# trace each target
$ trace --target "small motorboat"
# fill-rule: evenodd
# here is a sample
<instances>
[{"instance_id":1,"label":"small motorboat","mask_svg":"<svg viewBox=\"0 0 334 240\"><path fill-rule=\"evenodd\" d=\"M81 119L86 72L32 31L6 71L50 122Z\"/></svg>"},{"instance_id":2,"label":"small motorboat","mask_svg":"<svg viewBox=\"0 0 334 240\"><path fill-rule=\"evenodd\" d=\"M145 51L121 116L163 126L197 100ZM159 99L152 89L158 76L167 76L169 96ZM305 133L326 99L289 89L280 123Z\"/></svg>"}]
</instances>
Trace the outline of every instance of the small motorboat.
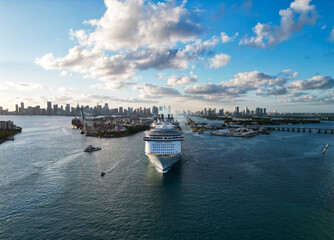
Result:
<instances>
[{"instance_id":1,"label":"small motorboat","mask_svg":"<svg viewBox=\"0 0 334 240\"><path fill-rule=\"evenodd\" d=\"M83 151L86 152L91 152L101 150L101 147L94 147L91 145L90 145Z\"/></svg>"},{"instance_id":2,"label":"small motorboat","mask_svg":"<svg viewBox=\"0 0 334 240\"><path fill-rule=\"evenodd\" d=\"M101 177L105 176L105 172L102 172L101 175Z\"/></svg>"},{"instance_id":3,"label":"small motorboat","mask_svg":"<svg viewBox=\"0 0 334 240\"><path fill-rule=\"evenodd\" d=\"M322 154L325 154L329 145L327 144L324 149L323 148Z\"/></svg>"}]
</instances>

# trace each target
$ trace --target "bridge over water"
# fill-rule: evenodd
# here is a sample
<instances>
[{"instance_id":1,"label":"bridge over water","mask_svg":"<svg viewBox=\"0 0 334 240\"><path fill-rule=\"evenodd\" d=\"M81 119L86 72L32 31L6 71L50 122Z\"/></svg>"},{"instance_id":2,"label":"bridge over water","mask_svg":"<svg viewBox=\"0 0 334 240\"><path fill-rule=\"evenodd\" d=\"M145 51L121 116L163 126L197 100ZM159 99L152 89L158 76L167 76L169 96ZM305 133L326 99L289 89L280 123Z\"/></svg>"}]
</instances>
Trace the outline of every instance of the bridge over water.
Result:
<instances>
[{"instance_id":1,"label":"bridge over water","mask_svg":"<svg viewBox=\"0 0 334 240\"><path fill-rule=\"evenodd\" d=\"M328 133L332 134L334 133L334 129L328 128L321 128L303 127L288 127L277 126L273 127L264 127L264 129L271 131L280 131L297 132L301 132L318 133L322 133L326 134Z\"/></svg>"}]
</instances>

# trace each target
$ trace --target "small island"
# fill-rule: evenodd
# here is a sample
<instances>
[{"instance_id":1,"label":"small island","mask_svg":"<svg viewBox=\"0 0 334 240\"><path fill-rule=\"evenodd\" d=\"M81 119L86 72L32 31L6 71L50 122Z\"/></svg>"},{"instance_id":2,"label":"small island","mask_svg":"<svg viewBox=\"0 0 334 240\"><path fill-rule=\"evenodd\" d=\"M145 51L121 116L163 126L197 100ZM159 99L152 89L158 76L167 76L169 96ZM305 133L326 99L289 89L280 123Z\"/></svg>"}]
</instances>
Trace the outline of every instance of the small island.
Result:
<instances>
[{"instance_id":1,"label":"small island","mask_svg":"<svg viewBox=\"0 0 334 240\"><path fill-rule=\"evenodd\" d=\"M14 135L21 132L22 130L22 128L21 127L17 127L12 121L0 121L0 144L8 140L13 140Z\"/></svg>"},{"instance_id":2,"label":"small island","mask_svg":"<svg viewBox=\"0 0 334 240\"><path fill-rule=\"evenodd\" d=\"M129 136L137 133L143 131L150 129L150 123L152 122L152 118L148 118L130 117L123 116L121 117L113 117L91 118L85 118L83 121L77 118L72 120L72 129L81 129L81 133L88 137L109 138L115 138Z\"/></svg>"}]
</instances>

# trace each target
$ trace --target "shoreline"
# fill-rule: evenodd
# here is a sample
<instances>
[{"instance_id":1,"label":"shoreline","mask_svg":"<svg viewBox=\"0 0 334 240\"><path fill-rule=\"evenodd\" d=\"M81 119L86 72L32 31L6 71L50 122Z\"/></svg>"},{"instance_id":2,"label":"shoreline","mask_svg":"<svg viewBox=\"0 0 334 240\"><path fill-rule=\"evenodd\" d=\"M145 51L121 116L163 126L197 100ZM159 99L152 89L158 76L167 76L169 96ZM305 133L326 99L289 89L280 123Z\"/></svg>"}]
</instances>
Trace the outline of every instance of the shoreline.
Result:
<instances>
[{"instance_id":1,"label":"shoreline","mask_svg":"<svg viewBox=\"0 0 334 240\"><path fill-rule=\"evenodd\" d=\"M3 136L0 136L0 144L4 143L5 142L10 140L10 138L12 138L17 134L22 132L22 128L17 128L19 129L11 130L5 130L11 132L11 134L8 134L8 133ZM3 130L2 128L1 130Z\"/></svg>"}]
</instances>

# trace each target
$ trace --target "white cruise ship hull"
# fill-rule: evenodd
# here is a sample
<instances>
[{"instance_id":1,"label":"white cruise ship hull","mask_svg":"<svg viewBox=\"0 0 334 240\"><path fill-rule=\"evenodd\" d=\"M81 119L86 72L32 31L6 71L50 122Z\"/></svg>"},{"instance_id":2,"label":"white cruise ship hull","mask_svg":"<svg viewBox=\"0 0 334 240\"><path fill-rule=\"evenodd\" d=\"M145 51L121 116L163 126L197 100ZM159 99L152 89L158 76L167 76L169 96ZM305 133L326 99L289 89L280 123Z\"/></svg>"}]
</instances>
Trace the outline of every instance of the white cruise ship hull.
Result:
<instances>
[{"instance_id":1,"label":"white cruise ship hull","mask_svg":"<svg viewBox=\"0 0 334 240\"><path fill-rule=\"evenodd\" d=\"M148 154L147 155L152 164L153 164L158 171L163 173L167 173L176 162L178 162L181 156L181 153L176 153L178 154L166 155Z\"/></svg>"}]
</instances>

